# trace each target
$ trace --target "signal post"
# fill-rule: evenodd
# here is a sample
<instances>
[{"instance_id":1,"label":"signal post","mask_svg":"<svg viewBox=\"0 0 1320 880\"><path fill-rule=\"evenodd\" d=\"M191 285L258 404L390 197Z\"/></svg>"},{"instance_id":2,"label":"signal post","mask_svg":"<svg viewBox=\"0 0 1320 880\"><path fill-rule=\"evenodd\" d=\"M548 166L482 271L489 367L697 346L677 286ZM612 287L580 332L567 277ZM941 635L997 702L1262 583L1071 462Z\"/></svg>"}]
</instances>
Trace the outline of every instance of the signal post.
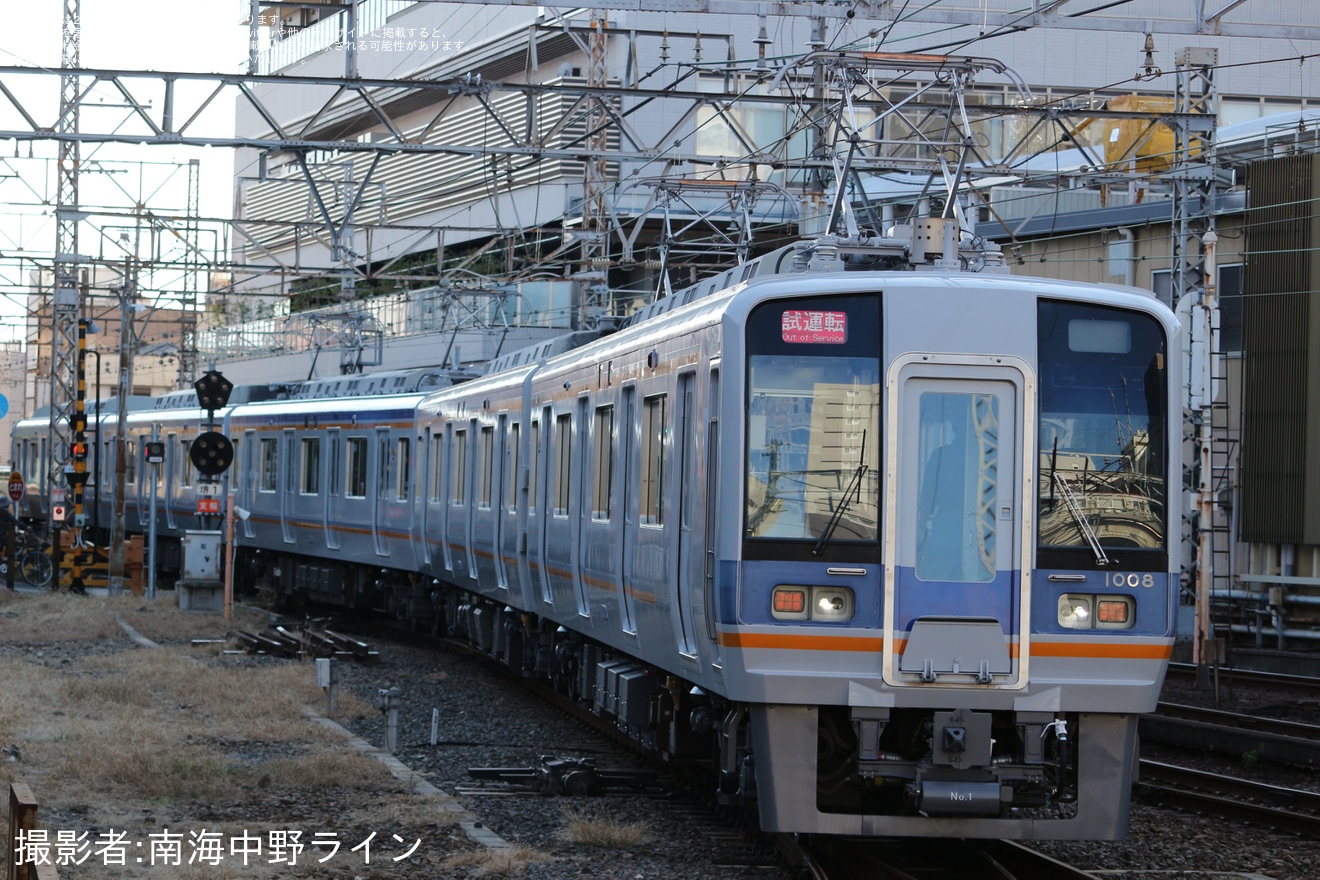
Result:
<instances>
[{"instance_id":1,"label":"signal post","mask_svg":"<svg viewBox=\"0 0 1320 880\"><path fill-rule=\"evenodd\" d=\"M207 611L220 611L221 590L229 581L222 583L220 567L222 536L220 529L210 527L211 520L219 518L223 475L232 463L234 452L231 440L215 428L214 411L225 406L234 386L217 371L212 370L194 383L200 407L208 412L207 430L196 437L189 451L190 461L202 479L197 486L196 512L200 528L185 531L183 541L183 572L178 584L180 609L184 610ZM227 616L230 598L226 587L223 600Z\"/></svg>"}]
</instances>

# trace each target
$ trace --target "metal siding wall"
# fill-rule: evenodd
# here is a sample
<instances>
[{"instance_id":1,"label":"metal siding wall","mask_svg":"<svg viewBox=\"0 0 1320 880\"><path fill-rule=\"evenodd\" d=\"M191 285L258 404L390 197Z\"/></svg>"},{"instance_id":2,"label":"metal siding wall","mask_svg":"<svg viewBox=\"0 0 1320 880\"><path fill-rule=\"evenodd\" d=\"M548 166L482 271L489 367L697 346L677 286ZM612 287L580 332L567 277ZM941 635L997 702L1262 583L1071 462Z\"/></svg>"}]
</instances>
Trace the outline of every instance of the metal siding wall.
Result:
<instances>
[{"instance_id":1,"label":"metal siding wall","mask_svg":"<svg viewBox=\"0 0 1320 880\"><path fill-rule=\"evenodd\" d=\"M1253 543L1320 543L1320 469L1316 465L1320 441L1320 311L1311 307L1318 230L1315 220L1314 182L1320 167L1319 157L1305 156L1267 160L1253 164L1250 171L1249 233L1251 238L1244 285L1244 329L1245 369L1242 439L1242 540Z\"/></svg>"},{"instance_id":2,"label":"metal siding wall","mask_svg":"<svg viewBox=\"0 0 1320 880\"><path fill-rule=\"evenodd\" d=\"M1320 178L1320 157L1312 155L1303 160L1303 173L1309 201L1296 207L1305 220L1298 232L1305 237L1300 243L1304 249L1299 258L1305 269L1305 275L1296 295L1306 302L1308 319L1305 360L1306 372L1305 399L1306 441L1302 475L1303 499L1302 542L1311 545L1320 544L1320 310L1314 299L1320 283L1320 212L1316 183Z\"/></svg>"}]
</instances>

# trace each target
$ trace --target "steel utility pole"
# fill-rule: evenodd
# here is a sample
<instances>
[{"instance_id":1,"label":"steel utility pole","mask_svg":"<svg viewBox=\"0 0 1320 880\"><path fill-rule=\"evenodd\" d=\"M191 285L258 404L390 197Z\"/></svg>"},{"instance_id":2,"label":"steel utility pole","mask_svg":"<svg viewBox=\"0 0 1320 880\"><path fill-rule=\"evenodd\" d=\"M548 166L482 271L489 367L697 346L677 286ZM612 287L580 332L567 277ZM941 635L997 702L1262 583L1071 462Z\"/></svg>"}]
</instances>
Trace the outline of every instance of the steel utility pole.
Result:
<instances>
[{"instance_id":1,"label":"steel utility pole","mask_svg":"<svg viewBox=\"0 0 1320 880\"><path fill-rule=\"evenodd\" d=\"M55 127L60 138L58 146L55 266L54 286L51 307L51 386L49 439L50 461L48 510L53 510L57 503L62 503L65 470L72 472L71 451L79 358L78 323L82 311L78 275L78 229L80 222L78 180L80 162L79 123L80 77L75 71L80 67L80 21L79 0L65 0L62 33L62 64L60 114Z\"/></svg>"},{"instance_id":2,"label":"steel utility pole","mask_svg":"<svg viewBox=\"0 0 1320 880\"><path fill-rule=\"evenodd\" d=\"M115 463L109 556L108 593L113 596L122 593L125 569L125 494L127 459L126 419L132 386L133 357L136 338L133 326L136 289L136 269L131 259L126 266L124 284L120 291L120 326L117 423L115 441Z\"/></svg>"},{"instance_id":3,"label":"steel utility pole","mask_svg":"<svg viewBox=\"0 0 1320 880\"><path fill-rule=\"evenodd\" d=\"M1192 464L1197 499L1194 538L1195 631L1193 641L1193 660L1198 668L1198 681L1207 685L1212 635L1210 607L1216 574L1214 570L1214 535L1216 511L1213 482L1213 422L1219 349L1215 217L1218 187L1215 141L1218 101L1213 75L1219 59L1216 49L1186 48L1177 53L1175 144L1175 166L1171 173L1173 188L1173 292L1180 309L1189 315L1187 378L1187 404L1192 420L1184 429L1195 451ZM1171 482L1179 475L1170 475L1167 503L1177 503L1178 483Z\"/></svg>"}]
</instances>

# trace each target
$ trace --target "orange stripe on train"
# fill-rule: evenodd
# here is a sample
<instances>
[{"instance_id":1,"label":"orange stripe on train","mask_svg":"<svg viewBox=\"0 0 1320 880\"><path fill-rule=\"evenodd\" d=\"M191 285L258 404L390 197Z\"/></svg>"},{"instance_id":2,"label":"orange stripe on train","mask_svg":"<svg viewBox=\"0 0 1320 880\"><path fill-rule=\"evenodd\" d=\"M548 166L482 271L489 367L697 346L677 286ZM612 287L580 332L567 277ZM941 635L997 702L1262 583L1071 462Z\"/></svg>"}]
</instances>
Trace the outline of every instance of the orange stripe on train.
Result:
<instances>
[{"instance_id":1,"label":"orange stripe on train","mask_svg":"<svg viewBox=\"0 0 1320 880\"><path fill-rule=\"evenodd\" d=\"M729 648L872 652L879 653L883 647L883 639L867 637L763 633L723 632L719 634L719 644ZM1098 643L1094 642L1077 643L1042 642L1032 642L1030 653L1037 657L1068 657L1090 659L1134 659L1167 660L1172 654L1172 645L1165 644ZM906 646L906 639L896 640L897 653L901 656ZM1009 646L1010 655L1017 657L1019 645L1014 643Z\"/></svg>"}]
</instances>

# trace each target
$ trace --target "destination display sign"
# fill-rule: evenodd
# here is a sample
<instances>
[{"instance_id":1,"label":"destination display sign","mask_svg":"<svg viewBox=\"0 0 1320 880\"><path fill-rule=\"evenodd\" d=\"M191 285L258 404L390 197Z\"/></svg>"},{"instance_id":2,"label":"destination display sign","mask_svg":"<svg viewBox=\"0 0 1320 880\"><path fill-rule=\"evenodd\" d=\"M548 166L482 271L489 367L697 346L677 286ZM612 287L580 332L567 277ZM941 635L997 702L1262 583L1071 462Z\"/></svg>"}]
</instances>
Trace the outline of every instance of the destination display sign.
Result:
<instances>
[{"instance_id":1,"label":"destination display sign","mask_svg":"<svg viewBox=\"0 0 1320 880\"><path fill-rule=\"evenodd\" d=\"M811 343L842 344L847 341L847 316L846 312L811 310L785 310L782 315L781 324L782 340L787 343Z\"/></svg>"}]
</instances>

